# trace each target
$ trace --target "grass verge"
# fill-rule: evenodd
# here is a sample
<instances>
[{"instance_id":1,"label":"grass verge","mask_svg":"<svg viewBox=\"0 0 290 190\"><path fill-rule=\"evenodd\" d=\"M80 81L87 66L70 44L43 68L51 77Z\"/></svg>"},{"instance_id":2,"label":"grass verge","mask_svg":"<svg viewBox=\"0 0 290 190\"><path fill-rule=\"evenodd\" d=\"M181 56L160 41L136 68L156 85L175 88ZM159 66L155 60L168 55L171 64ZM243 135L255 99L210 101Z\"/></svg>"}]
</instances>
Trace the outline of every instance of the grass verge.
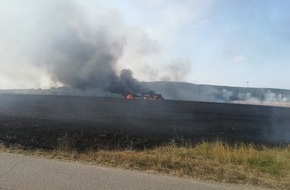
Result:
<instances>
[{"instance_id":1,"label":"grass verge","mask_svg":"<svg viewBox=\"0 0 290 190\"><path fill-rule=\"evenodd\" d=\"M256 147L251 145L239 144L234 146L219 141L212 143L205 142L192 146L176 146L175 143L151 149L141 151L127 150L110 151L106 150L92 151L88 151L80 153L72 150L66 146L60 146L60 148L52 151L42 150L24 150L18 147L8 147L0 143L0 151L26 154L30 155L48 157L48 158L61 159L105 166L111 166L152 172L155 173L162 173L177 176L184 176L207 180L214 180L220 182L226 182L242 184L250 184L269 188L290 189L290 146L286 147L271 148L267 147Z\"/></svg>"}]
</instances>

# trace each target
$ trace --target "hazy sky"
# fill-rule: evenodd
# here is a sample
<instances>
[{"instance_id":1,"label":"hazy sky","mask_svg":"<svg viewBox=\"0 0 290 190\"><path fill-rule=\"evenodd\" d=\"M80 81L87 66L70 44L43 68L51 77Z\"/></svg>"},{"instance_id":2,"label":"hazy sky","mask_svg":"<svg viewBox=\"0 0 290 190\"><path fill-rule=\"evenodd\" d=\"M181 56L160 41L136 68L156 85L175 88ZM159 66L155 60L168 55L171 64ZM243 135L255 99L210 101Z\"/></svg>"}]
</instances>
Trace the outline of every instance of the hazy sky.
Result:
<instances>
[{"instance_id":1,"label":"hazy sky","mask_svg":"<svg viewBox=\"0 0 290 190\"><path fill-rule=\"evenodd\" d=\"M62 36L71 35L70 31L66 28L62 30L62 19L73 26L89 28L95 30L105 27L110 36L125 38L122 54L117 60L116 71L125 68L131 69L137 79L144 81L165 80L171 80L195 83L234 86L247 86L247 80L250 87L290 88L290 0L168 0L127 0L121 1L113 0L109 1L101 0L49 0L45 1L31 0L0 0L0 88L27 88L50 87L56 85L56 81L52 79L44 57L45 46L55 39L55 33L57 33L57 39L62 40L59 36L62 31ZM72 15L79 19L71 19ZM75 8L78 11L70 11Z\"/></svg>"}]
</instances>

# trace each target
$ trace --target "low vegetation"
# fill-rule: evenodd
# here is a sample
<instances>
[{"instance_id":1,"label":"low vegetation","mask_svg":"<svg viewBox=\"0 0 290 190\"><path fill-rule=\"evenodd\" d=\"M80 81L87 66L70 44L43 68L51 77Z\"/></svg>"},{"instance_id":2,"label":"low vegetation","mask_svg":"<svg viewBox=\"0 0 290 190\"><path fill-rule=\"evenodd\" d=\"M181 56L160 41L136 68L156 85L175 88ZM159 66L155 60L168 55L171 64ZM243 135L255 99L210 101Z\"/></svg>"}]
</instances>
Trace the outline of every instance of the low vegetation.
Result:
<instances>
[{"instance_id":1,"label":"low vegetation","mask_svg":"<svg viewBox=\"0 0 290 190\"><path fill-rule=\"evenodd\" d=\"M30 155L41 156L58 159L74 161L78 161L86 163L125 168L146 171L154 173L163 173L176 176L180 176L191 177L201 179L214 180L220 182L226 182L244 184L250 184L264 187L284 189L290 189L290 146L278 147L274 147L256 146L243 144L229 145L219 141L212 143L205 142L190 146L186 145L178 146L173 142L169 144L155 148L141 151L127 150L109 150L87 151L81 153L73 150L69 147L67 142L60 141L61 143L57 150L24 150L18 147L7 147L2 143L0 146L0 151L21 153Z\"/></svg>"}]
</instances>

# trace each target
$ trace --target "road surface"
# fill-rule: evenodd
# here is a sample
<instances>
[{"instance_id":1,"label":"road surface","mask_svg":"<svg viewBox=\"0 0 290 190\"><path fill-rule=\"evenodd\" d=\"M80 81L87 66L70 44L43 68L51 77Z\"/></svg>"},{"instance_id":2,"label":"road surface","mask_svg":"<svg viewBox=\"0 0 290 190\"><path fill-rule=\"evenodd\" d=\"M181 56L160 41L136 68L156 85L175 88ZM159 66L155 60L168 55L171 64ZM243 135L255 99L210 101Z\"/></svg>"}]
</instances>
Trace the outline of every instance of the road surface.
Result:
<instances>
[{"instance_id":1,"label":"road surface","mask_svg":"<svg viewBox=\"0 0 290 190\"><path fill-rule=\"evenodd\" d=\"M129 171L118 169L113 169L71 162L63 162L59 161L8 153L0 153L0 190L18 190L51 189L55 190L59 189L64 190L68 189L71 190L75 189L79 190L83 189L112 190L172 190L200 190L218 190L231 189L236 190L253 189L258 189L260 188L243 185L221 184L212 182L208 182L170 177L166 176L149 174L133 171Z\"/></svg>"}]
</instances>

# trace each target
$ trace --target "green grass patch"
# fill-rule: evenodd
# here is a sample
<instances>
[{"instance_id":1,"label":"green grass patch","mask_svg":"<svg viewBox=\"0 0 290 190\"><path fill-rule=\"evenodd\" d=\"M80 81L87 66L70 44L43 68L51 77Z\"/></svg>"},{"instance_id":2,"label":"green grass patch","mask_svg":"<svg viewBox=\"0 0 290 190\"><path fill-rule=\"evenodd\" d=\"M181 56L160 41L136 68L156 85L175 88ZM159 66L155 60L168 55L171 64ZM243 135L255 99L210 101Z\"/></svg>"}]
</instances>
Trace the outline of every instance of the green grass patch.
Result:
<instances>
[{"instance_id":1,"label":"green grass patch","mask_svg":"<svg viewBox=\"0 0 290 190\"><path fill-rule=\"evenodd\" d=\"M283 163L278 160L272 155L261 155L256 157L250 158L247 161L247 162L249 166L263 172L266 172L272 175L275 175L280 176L283 172Z\"/></svg>"},{"instance_id":2,"label":"green grass patch","mask_svg":"<svg viewBox=\"0 0 290 190\"><path fill-rule=\"evenodd\" d=\"M273 176L280 176L284 175L287 170L290 169L289 165L290 157L290 147L278 148L271 148L263 147L258 149L251 145L239 144L241 145L232 146L225 144L221 142L214 143L204 143L197 145L194 149L196 154L201 156L206 159L209 159L218 163L223 164L232 164L244 166L259 171L267 173Z\"/></svg>"}]
</instances>

